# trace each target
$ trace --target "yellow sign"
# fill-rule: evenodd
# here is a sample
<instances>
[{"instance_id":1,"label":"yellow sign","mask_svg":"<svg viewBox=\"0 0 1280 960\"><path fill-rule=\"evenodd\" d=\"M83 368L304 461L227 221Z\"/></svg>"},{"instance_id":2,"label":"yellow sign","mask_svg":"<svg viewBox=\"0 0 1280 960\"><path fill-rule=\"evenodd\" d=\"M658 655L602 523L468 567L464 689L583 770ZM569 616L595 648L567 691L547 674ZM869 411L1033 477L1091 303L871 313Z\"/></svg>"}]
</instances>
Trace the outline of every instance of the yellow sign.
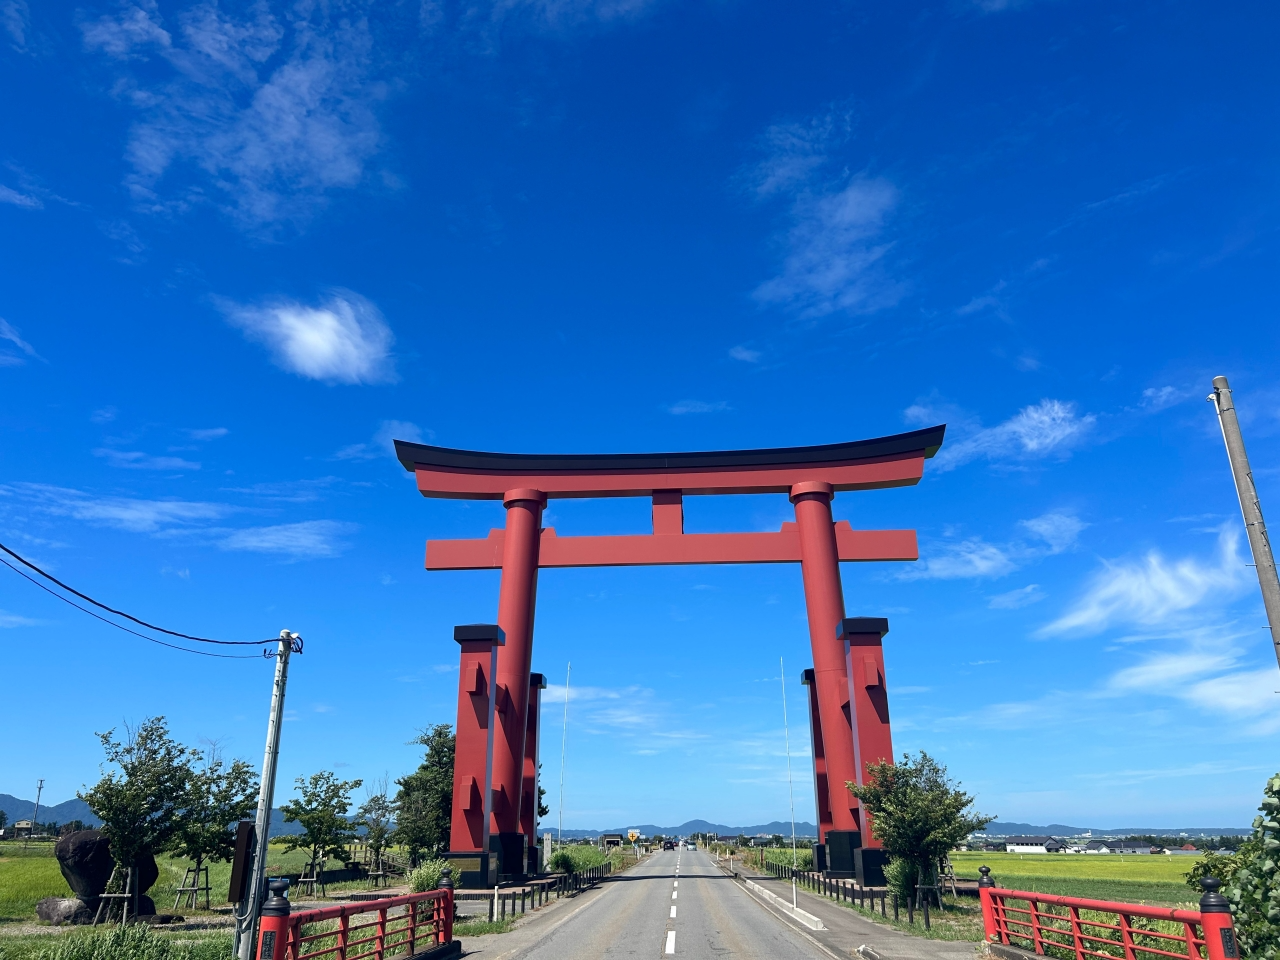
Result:
<instances>
[{"instance_id":1,"label":"yellow sign","mask_svg":"<svg viewBox=\"0 0 1280 960\"><path fill-rule=\"evenodd\" d=\"M637 830L628 830L628 839L633 843L638 839L640 835Z\"/></svg>"}]
</instances>

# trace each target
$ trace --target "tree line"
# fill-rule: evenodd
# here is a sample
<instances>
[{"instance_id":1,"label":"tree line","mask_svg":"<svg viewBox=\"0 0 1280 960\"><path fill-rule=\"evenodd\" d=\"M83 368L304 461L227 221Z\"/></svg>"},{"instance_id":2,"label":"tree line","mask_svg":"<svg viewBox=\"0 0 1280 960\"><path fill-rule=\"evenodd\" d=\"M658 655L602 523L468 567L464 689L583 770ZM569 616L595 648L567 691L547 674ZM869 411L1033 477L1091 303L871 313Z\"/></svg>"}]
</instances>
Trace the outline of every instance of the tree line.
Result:
<instances>
[{"instance_id":1,"label":"tree line","mask_svg":"<svg viewBox=\"0 0 1280 960\"><path fill-rule=\"evenodd\" d=\"M260 783L255 769L244 760L225 761L216 744L200 751L173 740L164 717L149 717L137 725L97 734L106 754L102 777L92 788L77 794L92 810L118 864L131 866L148 855L169 853L192 861L198 869L211 862L228 861L234 856L235 824L255 815ZM302 831L277 839L287 850L306 849L312 874L356 839L365 841L379 870L385 850L394 843L405 847L412 864L448 849L455 744L451 725L437 724L410 741L425 748L422 762L415 771L395 781L397 789L392 796L386 778L373 784L353 817L351 793L364 784L360 779L344 781L328 770L295 779L296 798L279 806L285 823L298 823Z\"/></svg>"}]
</instances>

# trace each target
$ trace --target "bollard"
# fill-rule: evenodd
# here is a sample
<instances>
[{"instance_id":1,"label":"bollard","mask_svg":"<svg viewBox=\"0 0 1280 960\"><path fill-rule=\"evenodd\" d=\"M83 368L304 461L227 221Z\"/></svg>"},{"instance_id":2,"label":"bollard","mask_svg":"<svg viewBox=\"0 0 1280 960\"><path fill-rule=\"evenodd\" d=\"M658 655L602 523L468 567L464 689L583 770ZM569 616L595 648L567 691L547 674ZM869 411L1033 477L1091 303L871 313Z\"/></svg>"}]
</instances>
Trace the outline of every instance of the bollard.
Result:
<instances>
[{"instance_id":1,"label":"bollard","mask_svg":"<svg viewBox=\"0 0 1280 960\"><path fill-rule=\"evenodd\" d=\"M882 917L887 917L886 905L887 893L882 891L880 898L881 904L881 911ZM874 910L874 904L873 907Z\"/></svg>"},{"instance_id":2,"label":"bollard","mask_svg":"<svg viewBox=\"0 0 1280 960\"><path fill-rule=\"evenodd\" d=\"M442 870L438 888L445 891L445 896L436 902L435 928L436 932L437 944L448 944L452 942L453 924L455 911L454 896L454 886L451 874L451 867L446 865Z\"/></svg>"},{"instance_id":3,"label":"bollard","mask_svg":"<svg viewBox=\"0 0 1280 960\"><path fill-rule=\"evenodd\" d=\"M1202 877L1199 882L1204 892L1200 899L1203 934L1209 960L1237 960L1239 956L1239 949L1235 934L1229 902L1218 891L1222 883L1214 877Z\"/></svg>"},{"instance_id":4,"label":"bollard","mask_svg":"<svg viewBox=\"0 0 1280 960\"><path fill-rule=\"evenodd\" d=\"M995 887L995 882L990 876L990 868L984 865L979 868L981 876L978 884L981 909L983 920L985 940L989 943L994 942L999 939L995 924L994 905L990 889Z\"/></svg>"},{"instance_id":5,"label":"bollard","mask_svg":"<svg viewBox=\"0 0 1280 960\"><path fill-rule=\"evenodd\" d=\"M908 897L907 903L908 919L908 923L912 925L914 924L914 898Z\"/></svg>"},{"instance_id":6,"label":"bollard","mask_svg":"<svg viewBox=\"0 0 1280 960\"><path fill-rule=\"evenodd\" d=\"M289 884L288 879L275 879L268 882L269 897L262 904L259 927L259 944L257 954L258 960L284 960L288 936L290 905L287 895Z\"/></svg>"},{"instance_id":7,"label":"bollard","mask_svg":"<svg viewBox=\"0 0 1280 960\"><path fill-rule=\"evenodd\" d=\"M924 928L929 931L930 928L929 901L929 897L926 895L923 901L923 918Z\"/></svg>"},{"instance_id":8,"label":"bollard","mask_svg":"<svg viewBox=\"0 0 1280 960\"><path fill-rule=\"evenodd\" d=\"M899 903L896 891L893 895L893 917L896 923L899 919Z\"/></svg>"}]
</instances>

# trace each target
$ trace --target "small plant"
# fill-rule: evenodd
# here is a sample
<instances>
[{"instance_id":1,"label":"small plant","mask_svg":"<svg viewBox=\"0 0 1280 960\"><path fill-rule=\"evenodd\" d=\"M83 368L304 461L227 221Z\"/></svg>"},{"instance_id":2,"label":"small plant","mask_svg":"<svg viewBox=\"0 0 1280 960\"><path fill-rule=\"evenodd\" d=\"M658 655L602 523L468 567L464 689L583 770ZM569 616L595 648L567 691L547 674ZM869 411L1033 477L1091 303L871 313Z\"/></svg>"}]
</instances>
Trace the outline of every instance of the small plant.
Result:
<instances>
[{"instance_id":1,"label":"small plant","mask_svg":"<svg viewBox=\"0 0 1280 960\"><path fill-rule=\"evenodd\" d=\"M901 903L905 904L912 897L915 888L916 874L916 867L909 861L896 857L892 857L884 869L886 884L891 893L895 894Z\"/></svg>"},{"instance_id":2,"label":"small plant","mask_svg":"<svg viewBox=\"0 0 1280 960\"><path fill-rule=\"evenodd\" d=\"M409 874L409 883L411 891L415 893L427 892L438 888L444 867L448 865L446 860L440 859L431 859L423 862Z\"/></svg>"}]
</instances>

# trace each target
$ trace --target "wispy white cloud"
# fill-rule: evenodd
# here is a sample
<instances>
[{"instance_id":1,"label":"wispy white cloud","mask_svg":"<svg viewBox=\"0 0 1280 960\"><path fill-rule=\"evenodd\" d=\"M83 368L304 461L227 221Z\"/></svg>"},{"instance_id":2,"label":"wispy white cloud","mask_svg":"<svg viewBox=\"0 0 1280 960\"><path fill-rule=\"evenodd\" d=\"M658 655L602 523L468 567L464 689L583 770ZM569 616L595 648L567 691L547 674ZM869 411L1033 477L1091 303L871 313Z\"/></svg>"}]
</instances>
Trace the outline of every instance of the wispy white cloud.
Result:
<instances>
[{"instance_id":1,"label":"wispy white cloud","mask_svg":"<svg viewBox=\"0 0 1280 960\"><path fill-rule=\"evenodd\" d=\"M118 410L112 406L108 406L94 411L90 416L90 421L96 424L102 424L114 421L118 414Z\"/></svg>"},{"instance_id":2,"label":"wispy white cloud","mask_svg":"<svg viewBox=\"0 0 1280 960\"><path fill-rule=\"evenodd\" d=\"M30 29L30 21L29 8L26 0L0 0L0 26L8 36L12 48L23 53L27 47L27 35Z\"/></svg>"},{"instance_id":3,"label":"wispy white cloud","mask_svg":"<svg viewBox=\"0 0 1280 960\"><path fill-rule=\"evenodd\" d=\"M954 579L1000 577L1017 569L1018 565L1007 548L986 542L980 537L972 537L958 542L941 544L935 552L932 548L922 560L903 569L899 576L903 579Z\"/></svg>"},{"instance_id":4,"label":"wispy white cloud","mask_svg":"<svg viewBox=\"0 0 1280 960\"><path fill-rule=\"evenodd\" d=\"M187 527L221 519L234 512L234 508L221 504L194 501L137 499L121 497L99 497L74 489L31 483L16 483L0 486L0 495L18 499L39 512L133 532L151 533L167 529Z\"/></svg>"},{"instance_id":5,"label":"wispy white cloud","mask_svg":"<svg viewBox=\"0 0 1280 960\"><path fill-rule=\"evenodd\" d=\"M758 144L763 155L742 177L756 198L787 198L791 225L779 239L784 252L779 273L757 287L752 296L761 303L784 307L803 317L816 318L839 312L862 315L895 304L905 294L905 285L890 278L883 261L893 244L883 239L884 224L900 200L898 190L888 179L863 173L823 174L833 155L848 139L853 126L852 111L844 105L799 122L776 124L765 131Z\"/></svg>"},{"instance_id":6,"label":"wispy white cloud","mask_svg":"<svg viewBox=\"0 0 1280 960\"><path fill-rule=\"evenodd\" d=\"M113 89L138 113L126 152L133 170L126 183L137 203L153 211L181 211L213 194L234 217L251 227L309 219L331 190L357 187L382 140L375 109L388 87L372 77L373 43L365 10L354 4L293 4L277 17L267 2L250 4L242 17L211 0L192 3L166 19L154 0L124 2L116 12L81 24L85 46L106 56L121 74ZM187 175L187 184L179 182L175 167Z\"/></svg>"},{"instance_id":7,"label":"wispy white cloud","mask_svg":"<svg viewBox=\"0 0 1280 960\"><path fill-rule=\"evenodd\" d=\"M1029 585L991 597L987 606L993 609L1019 609L1043 600L1047 596L1039 584L1029 584Z\"/></svg>"},{"instance_id":8,"label":"wispy white cloud","mask_svg":"<svg viewBox=\"0 0 1280 960\"><path fill-rule=\"evenodd\" d=\"M1083 594L1065 614L1039 630L1041 636L1056 636L1068 633L1094 633L1119 625L1150 628L1170 623L1177 616L1212 597L1223 600L1237 595L1248 583L1247 570L1239 553L1239 533L1232 524L1222 526L1218 541L1217 557L1211 563L1194 556L1171 562L1154 549L1140 559L1109 561L1092 577Z\"/></svg>"},{"instance_id":9,"label":"wispy white cloud","mask_svg":"<svg viewBox=\"0 0 1280 960\"><path fill-rule=\"evenodd\" d=\"M743 345L736 345L728 350L728 355L733 359L749 363L756 363L761 359L762 355L761 351L749 348Z\"/></svg>"},{"instance_id":10,"label":"wispy white cloud","mask_svg":"<svg viewBox=\"0 0 1280 960\"><path fill-rule=\"evenodd\" d=\"M943 471L951 470L980 457L992 461L1025 460L1066 455L1085 438L1096 422L1094 414L1078 415L1075 403L1046 399L1037 404L1026 407L1002 423L946 444L934 459L934 468ZM918 404L907 412L920 409Z\"/></svg>"},{"instance_id":11,"label":"wispy white cloud","mask_svg":"<svg viewBox=\"0 0 1280 960\"><path fill-rule=\"evenodd\" d=\"M412 422L396 420L383 420L371 441L349 445L336 452L332 457L339 460L363 460L395 455L394 440L420 443L424 442L424 430ZM429 431L425 431L425 435L434 435Z\"/></svg>"},{"instance_id":12,"label":"wispy white cloud","mask_svg":"<svg viewBox=\"0 0 1280 960\"><path fill-rule=\"evenodd\" d=\"M27 356L37 358L39 357L33 346L22 338L18 330L5 320L0 317L0 341L5 341L12 344L20 351ZM8 366L19 365L25 362L23 358L10 354L0 354L0 366Z\"/></svg>"},{"instance_id":13,"label":"wispy white cloud","mask_svg":"<svg viewBox=\"0 0 1280 960\"><path fill-rule=\"evenodd\" d=\"M44 204L38 197L15 190L0 183L0 202L28 209L42 209Z\"/></svg>"},{"instance_id":14,"label":"wispy white cloud","mask_svg":"<svg viewBox=\"0 0 1280 960\"><path fill-rule=\"evenodd\" d=\"M188 429L184 432L193 440L198 441L206 441L216 439L226 436L229 432L228 428L222 427L217 428L197 429Z\"/></svg>"},{"instance_id":15,"label":"wispy white cloud","mask_svg":"<svg viewBox=\"0 0 1280 960\"><path fill-rule=\"evenodd\" d=\"M698 400L687 399L678 401L668 406L667 411L674 415L698 414L722 412L730 410L730 404L726 401L707 402Z\"/></svg>"},{"instance_id":16,"label":"wispy white cloud","mask_svg":"<svg viewBox=\"0 0 1280 960\"><path fill-rule=\"evenodd\" d=\"M125 451L109 448L98 448L93 451L95 456L105 458L111 466L130 469L160 470L185 472L201 469L201 463L185 460L179 457L153 456L140 451Z\"/></svg>"},{"instance_id":17,"label":"wispy white cloud","mask_svg":"<svg viewBox=\"0 0 1280 960\"><path fill-rule=\"evenodd\" d=\"M321 305L312 307L295 301L277 300L258 305L244 305L224 300L218 302L229 322L243 331L248 338L266 345L277 365L300 376L329 383L364 384L395 382L398 378L390 352L395 337L377 307L367 299L350 291L335 290Z\"/></svg>"},{"instance_id":18,"label":"wispy white cloud","mask_svg":"<svg viewBox=\"0 0 1280 960\"><path fill-rule=\"evenodd\" d=\"M343 552L348 545L345 539L357 529L356 524L327 520L316 520L238 530L220 539L218 545L220 549L284 555L295 559L335 557Z\"/></svg>"},{"instance_id":19,"label":"wispy white cloud","mask_svg":"<svg viewBox=\"0 0 1280 960\"><path fill-rule=\"evenodd\" d=\"M23 616L10 613L0 609L0 629L10 629L19 627L34 626L40 625L40 621Z\"/></svg>"},{"instance_id":20,"label":"wispy white cloud","mask_svg":"<svg viewBox=\"0 0 1280 960\"><path fill-rule=\"evenodd\" d=\"M1074 546L1080 533L1089 525L1074 515L1060 512L1051 512L1032 519L1020 521L1020 525L1047 544L1050 552L1054 554L1060 553Z\"/></svg>"}]
</instances>

